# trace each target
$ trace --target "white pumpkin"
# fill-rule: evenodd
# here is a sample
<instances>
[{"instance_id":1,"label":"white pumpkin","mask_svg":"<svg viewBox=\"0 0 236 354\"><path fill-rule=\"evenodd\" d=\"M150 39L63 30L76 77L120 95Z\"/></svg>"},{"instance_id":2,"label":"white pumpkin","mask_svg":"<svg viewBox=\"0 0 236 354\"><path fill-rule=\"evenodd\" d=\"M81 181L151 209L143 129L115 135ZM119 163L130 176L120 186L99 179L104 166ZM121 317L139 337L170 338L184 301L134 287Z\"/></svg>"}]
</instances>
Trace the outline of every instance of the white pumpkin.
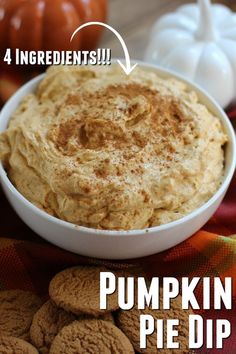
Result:
<instances>
[{"instance_id":1,"label":"white pumpkin","mask_svg":"<svg viewBox=\"0 0 236 354\"><path fill-rule=\"evenodd\" d=\"M218 102L222 107L226 107L229 103L236 99L236 14L224 5L211 5L210 0L198 0L198 4L190 4L179 7L176 12L165 15L156 22L152 30L150 41L145 54L146 61L158 64L166 68L173 70L194 81L207 90Z\"/></svg>"}]
</instances>

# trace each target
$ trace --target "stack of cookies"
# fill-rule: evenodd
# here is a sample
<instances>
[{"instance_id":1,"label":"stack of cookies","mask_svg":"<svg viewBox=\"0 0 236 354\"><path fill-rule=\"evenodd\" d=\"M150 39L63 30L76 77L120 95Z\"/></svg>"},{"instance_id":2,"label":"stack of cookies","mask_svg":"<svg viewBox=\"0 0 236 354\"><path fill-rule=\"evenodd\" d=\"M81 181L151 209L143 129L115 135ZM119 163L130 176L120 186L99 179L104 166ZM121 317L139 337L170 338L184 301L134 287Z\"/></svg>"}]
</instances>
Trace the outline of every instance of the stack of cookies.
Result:
<instances>
[{"instance_id":1,"label":"stack of cookies","mask_svg":"<svg viewBox=\"0 0 236 354\"><path fill-rule=\"evenodd\" d=\"M152 354L158 352L165 354L177 353L182 354L188 353L186 328L188 321L189 311L182 311L178 297L174 303L172 311L181 319L182 327L182 334L180 338L181 350L172 350L168 349L158 350L156 346L156 333L149 337L147 349L141 350L139 346L139 327L140 315L147 312L147 310L142 311L135 308L129 311L123 311L119 310L117 291L109 296L107 310L100 310L100 273L108 270L103 267L78 266L64 270L53 278L49 287L50 300L43 304L38 297L31 293L19 290L7 291L0 292L0 354L111 354L123 354L146 353ZM167 312L148 309L149 314L155 317L164 319L169 317ZM118 276L121 271L112 271Z\"/></svg>"}]
</instances>

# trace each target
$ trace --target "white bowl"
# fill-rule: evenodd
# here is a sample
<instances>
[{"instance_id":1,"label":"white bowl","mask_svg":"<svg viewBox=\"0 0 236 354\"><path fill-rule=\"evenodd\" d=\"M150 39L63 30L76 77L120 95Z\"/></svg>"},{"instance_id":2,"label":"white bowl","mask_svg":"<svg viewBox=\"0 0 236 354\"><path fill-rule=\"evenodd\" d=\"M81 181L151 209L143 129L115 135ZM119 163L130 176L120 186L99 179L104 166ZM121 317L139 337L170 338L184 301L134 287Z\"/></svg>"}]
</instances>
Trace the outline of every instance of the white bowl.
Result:
<instances>
[{"instance_id":1,"label":"white bowl","mask_svg":"<svg viewBox=\"0 0 236 354\"><path fill-rule=\"evenodd\" d=\"M176 221L163 225L142 230L118 231L99 230L78 226L61 220L46 213L35 206L20 194L10 181L1 163L0 165L0 178L4 192L16 212L29 227L46 240L62 248L81 255L107 259L125 259L141 257L160 252L172 247L182 242L199 230L210 218L214 213L220 204L228 188L235 170L236 162L236 145L234 131L228 118L224 112L216 102L205 92L196 85L184 79L179 75L155 66L139 62L139 65L145 69L154 71L162 77L174 77L187 83L188 87L198 93L201 102L207 106L221 121L229 140L225 153L225 173L223 182L219 189L210 200L202 206L186 216ZM24 96L34 91L39 83L43 79L43 74L20 88L4 107L0 114L0 132L5 130L12 115Z\"/></svg>"}]
</instances>

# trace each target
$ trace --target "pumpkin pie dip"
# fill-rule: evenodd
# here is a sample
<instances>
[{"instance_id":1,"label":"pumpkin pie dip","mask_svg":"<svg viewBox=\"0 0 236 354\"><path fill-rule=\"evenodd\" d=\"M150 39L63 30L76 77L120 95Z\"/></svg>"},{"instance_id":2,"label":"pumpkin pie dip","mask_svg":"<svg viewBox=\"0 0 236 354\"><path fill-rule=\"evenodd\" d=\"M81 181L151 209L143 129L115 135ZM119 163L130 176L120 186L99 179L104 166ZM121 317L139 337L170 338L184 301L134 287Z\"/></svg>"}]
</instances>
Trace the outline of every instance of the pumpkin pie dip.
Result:
<instances>
[{"instance_id":1,"label":"pumpkin pie dip","mask_svg":"<svg viewBox=\"0 0 236 354\"><path fill-rule=\"evenodd\" d=\"M8 129L0 135L0 155L11 181L26 198L40 208L61 219L80 225L98 229L119 230L141 229L167 223L180 218L205 203L219 188L224 170L224 145L227 140L219 119L211 114L204 105L200 104L196 93L187 91L186 85L174 79L162 79L153 72L149 72L137 67L130 76L126 76L117 64L110 67L50 67L35 94L30 94L25 98L11 119Z\"/></svg>"}]
</instances>

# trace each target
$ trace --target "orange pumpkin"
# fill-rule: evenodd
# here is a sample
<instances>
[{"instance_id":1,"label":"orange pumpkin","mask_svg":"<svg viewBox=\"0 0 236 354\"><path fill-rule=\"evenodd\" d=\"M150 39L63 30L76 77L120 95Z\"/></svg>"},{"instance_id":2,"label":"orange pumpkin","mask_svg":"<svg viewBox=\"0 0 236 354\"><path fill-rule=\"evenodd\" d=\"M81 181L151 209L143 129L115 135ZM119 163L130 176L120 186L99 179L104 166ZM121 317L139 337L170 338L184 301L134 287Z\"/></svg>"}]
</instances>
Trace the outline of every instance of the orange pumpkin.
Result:
<instances>
[{"instance_id":1,"label":"orange pumpkin","mask_svg":"<svg viewBox=\"0 0 236 354\"><path fill-rule=\"evenodd\" d=\"M75 29L83 23L91 21L100 21L104 22L106 18L107 0L0 0L0 47L1 51L7 48L26 50L68 50L72 49L79 50L86 50L93 49L96 45L101 35L102 27L96 26L90 26L80 31L74 39L71 45L70 38Z\"/></svg>"}]
</instances>

